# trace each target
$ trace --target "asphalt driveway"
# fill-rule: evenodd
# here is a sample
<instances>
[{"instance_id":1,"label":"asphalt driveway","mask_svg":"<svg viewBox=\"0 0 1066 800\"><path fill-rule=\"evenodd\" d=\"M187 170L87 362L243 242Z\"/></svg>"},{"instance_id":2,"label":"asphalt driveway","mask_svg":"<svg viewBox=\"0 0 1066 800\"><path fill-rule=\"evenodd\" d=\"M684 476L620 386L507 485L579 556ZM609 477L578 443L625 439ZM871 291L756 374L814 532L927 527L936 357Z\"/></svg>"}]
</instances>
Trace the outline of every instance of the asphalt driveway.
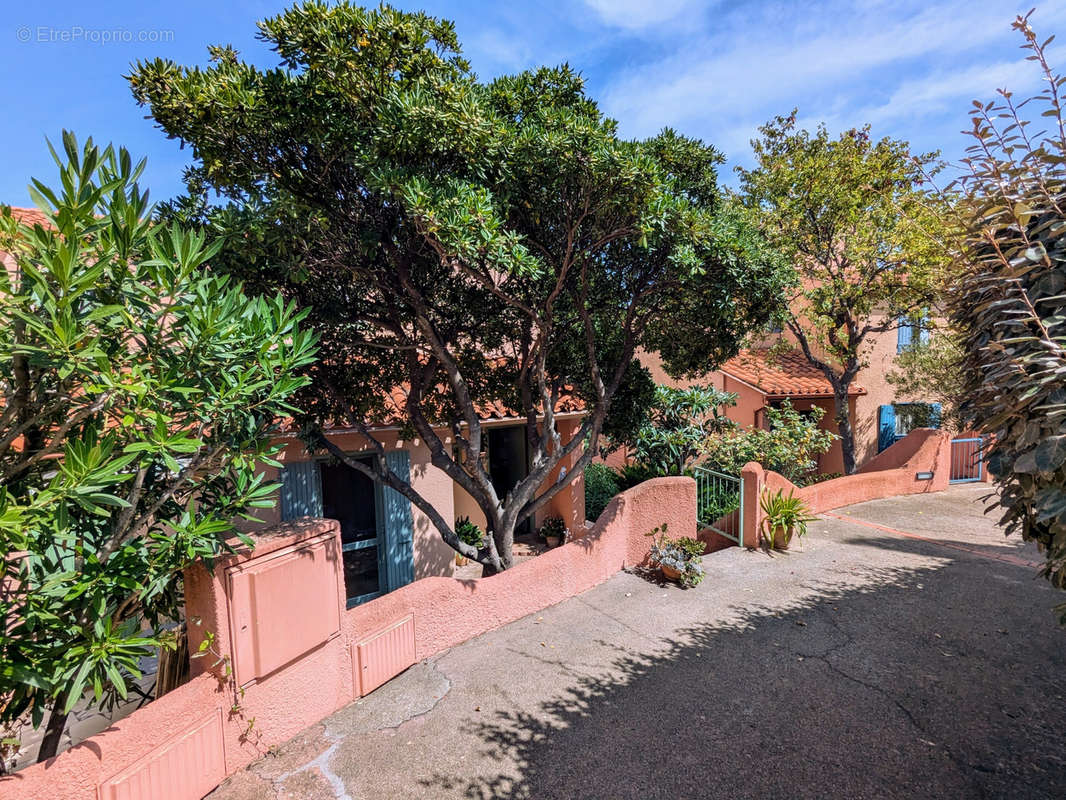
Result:
<instances>
[{"instance_id":1,"label":"asphalt driveway","mask_svg":"<svg viewBox=\"0 0 1066 800\"><path fill-rule=\"evenodd\" d=\"M850 507L818 521L800 547L774 557L735 548L706 557L707 580L688 592L624 572L589 592L423 662L231 778L211 798L566 798L1066 798L1066 636L1051 608L1066 599L1035 576L1036 550L1001 536L979 500L988 487L960 487L940 495L882 500Z\"/></svg>"}]
</instances>

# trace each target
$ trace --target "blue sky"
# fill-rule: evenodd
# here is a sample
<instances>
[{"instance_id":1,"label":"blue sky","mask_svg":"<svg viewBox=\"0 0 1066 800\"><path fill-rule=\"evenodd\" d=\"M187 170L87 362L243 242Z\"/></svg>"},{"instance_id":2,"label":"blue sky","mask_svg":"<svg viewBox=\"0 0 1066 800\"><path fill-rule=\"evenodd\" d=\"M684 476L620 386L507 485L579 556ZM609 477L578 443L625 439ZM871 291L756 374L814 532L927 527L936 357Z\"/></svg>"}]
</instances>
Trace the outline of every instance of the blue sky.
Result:
<instances>
[{"instance_id":1,"label":"blue sky","mask_svg":"<svg viewBox=\"0 0 1066 800\"><path fill-rule=\"evenodd\" d=\"M760 0L543 0L533 3L428 0L397 5L455 19L464 50L479 75L486 78L531 66L568 61L586 76L590 92L630 138L647 136L668 125L716 144L730 159L722 178L732 182L731 167L750 162L749 140L761 122L798 106L800 122L809 128L823 120L834 132L870 121L874 134L909 139L917 150L941 149L950 159L962 156L970 100L989 97L1002 85L1024 95L1038 89L1039 74L1018 48L1020 36L1009 28L1014 16L1038 2L1033 21L1041 37L1064 34L1050 49L1057 65L1066 72L1066 0L949 0L943 1L863 0L817 2ZM0 102L8 111L0 136L5 167L0 175L0 202L29 205L26 185L31 175L51 181L55 172L43 138L57 139L62 128L121 144L150 160L144 182L157 200L179 193L188 153L163 137L132 101L123 76L134 59L161 56L183 63L205 63L208 43L231 43L257 64L273 65L272 53L255 39L254 21L284 9L282 2L195 2L99 2L90 13L84 3L25 4L8 9L0 36Z\"/></svg>"}]
</instances>

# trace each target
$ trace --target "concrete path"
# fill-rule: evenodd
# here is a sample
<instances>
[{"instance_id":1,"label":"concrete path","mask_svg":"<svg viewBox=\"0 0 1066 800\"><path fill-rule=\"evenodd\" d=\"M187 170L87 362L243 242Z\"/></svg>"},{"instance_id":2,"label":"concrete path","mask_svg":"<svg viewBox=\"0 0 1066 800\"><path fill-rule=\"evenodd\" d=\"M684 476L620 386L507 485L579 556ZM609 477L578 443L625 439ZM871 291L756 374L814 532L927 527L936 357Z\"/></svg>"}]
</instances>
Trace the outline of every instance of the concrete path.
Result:
<instances>
[{"instance_id":1,"label":"concrete path","mask_svg":"<svg viewBox=\"0 0 1066 800\"><path fill-rule=\"evenodd\" d=\"M1066 636L1051 609L1066 599L1035 576L1036 550L1001 535L979 501L987 486L954 488L946 494L884 500L845 508L816 522L803 544L775 557L734 548L705 557L705 583L688 592L626 572L577 597L424 662L258 761L214 792L213 800L256 798L663 798L1066 798Z\"/></svg>"}]
</instances>

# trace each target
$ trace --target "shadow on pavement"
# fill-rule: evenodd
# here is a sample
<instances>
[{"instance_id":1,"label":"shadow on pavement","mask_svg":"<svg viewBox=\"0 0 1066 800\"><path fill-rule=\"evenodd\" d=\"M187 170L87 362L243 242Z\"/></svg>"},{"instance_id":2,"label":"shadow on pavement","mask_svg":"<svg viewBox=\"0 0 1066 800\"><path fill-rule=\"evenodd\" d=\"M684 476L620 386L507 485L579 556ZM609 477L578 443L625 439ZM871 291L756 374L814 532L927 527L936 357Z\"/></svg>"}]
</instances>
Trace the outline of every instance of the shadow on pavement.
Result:
<instances>
[{"instance_id":1,"label":"shadow on pavement","mask_svg":"<svg viewBox=\"0 0 1066 800\"><path fill-rule=\"evenodd\" d=\"M561 659L544 661L564 673L559 694L532 713L502 712L491 719L460 723L462 732L476 736L488 761L500 762L499 772L471 780L440 771L422 785L433 794L474 798L511 798L976 797L1066 797L1066 704L1061 679L1066 662L1066 638L1049 610L1060 598L1049 590L1032 591L1032 570L938 549L922 541L873 536L863 538L863 545L944 558L942 564L925 568L880 568L840 573L862 586L810 585L813 596L784 610L773 608L775 597L759 598L727 624L700 624L681 631L666 651L650 657L620 648L612 664L592 674Z\"/></svg>"}]
</instances>

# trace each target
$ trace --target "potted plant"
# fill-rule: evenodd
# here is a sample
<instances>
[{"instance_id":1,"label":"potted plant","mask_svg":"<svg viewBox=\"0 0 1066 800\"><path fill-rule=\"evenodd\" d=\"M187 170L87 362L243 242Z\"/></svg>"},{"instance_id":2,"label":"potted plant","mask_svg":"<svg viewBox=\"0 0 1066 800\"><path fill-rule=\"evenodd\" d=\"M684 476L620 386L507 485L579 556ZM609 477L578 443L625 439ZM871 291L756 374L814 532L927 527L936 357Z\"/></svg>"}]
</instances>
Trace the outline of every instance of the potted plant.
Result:
<instances>
[{"instance_id":1,"label":"potted plant","mask_svg":"<svg viewBox=\"0 0 1066 800\"><path fill-rule=\"evenodd\" d=\"M667 579L675 581L685 588L696 586L701 582L705 574L700 559L705 549L705 544L697 539L686 537L673 540L667 538L667 524L665 523L644 535L655 538L649 553L649 559L652 564L658 567Z\"/></svg>"},{"instance_id":2,"label":"potted plant","mask_svg":"<svg viewBox=\"0 0 1066 800\"><path fill-rule=\"evenodd\" d=\"M457 519L455 525L455 532L459 541L477 548L481 548L483 541L483 533L480 527L471 522L469 517L464 516ZM464 566L469 560L457 552L455 560L457 566Z\"/></svg>"},{"instance_id":3,"label":"potted plant","mask_svg":"<svg viewBox=\"0 0 1066 800\"><path fill-rule=\"evenodd\" d=\"M760 505L764 515L760 525L761 538L765 546L778 550L787 550L793 536L801 537L806 534L807 524L815 519L810 513L809 507L803 499L795 497L793 489L786 496L783 489L773 493L765 490L760 499Z\"/></svg>"},{"instance_id":4,"label":"potted plant","mask_svg":"<svg viewBox=\"0 0 1066 800\"><path fill-rule=\"evenodd\" d=\"M556 516L546 518L539 531L540 536L544 539L549 548L553 548L561 545L565 540L567 532L567 528L562 517Z\"/></svg>"}]
</instances>

